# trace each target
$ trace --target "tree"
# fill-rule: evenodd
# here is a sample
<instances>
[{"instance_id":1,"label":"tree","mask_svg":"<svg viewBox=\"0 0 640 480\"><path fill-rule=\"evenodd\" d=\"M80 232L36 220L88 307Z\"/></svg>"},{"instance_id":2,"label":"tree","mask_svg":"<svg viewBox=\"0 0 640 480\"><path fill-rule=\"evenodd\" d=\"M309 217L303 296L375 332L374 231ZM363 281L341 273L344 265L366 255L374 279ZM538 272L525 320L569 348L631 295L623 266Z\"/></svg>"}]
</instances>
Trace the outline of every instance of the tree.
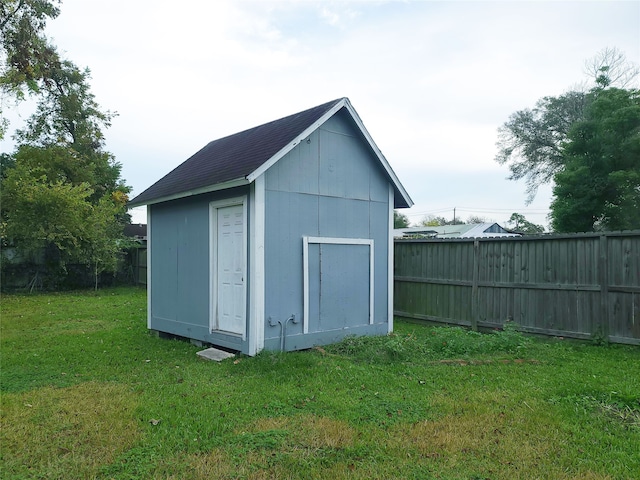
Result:
<instances>
[{"instance_id":1,"label":"tree","mask_svg":"<svg viewBox=\"0 0 640 480\"><path fill-rule=\"evenodd\" d=\"M490 223L494 223L494 221L485 217L480 216L476 215L471 215L466 219L466 224L471 224Z\"/></svg>"},{"instance_id":2,"label":"tree","mask_svg":"<svg viewBox=\"0 0 640 480\"><path fill-rule=\"evenodd\" d=\"M25 97L25 90L29 93L39 93L42 84L51 76L51 70L57 68L60 61L57 51L47 40L44 31L47 20L56 18L61 13L57 5L60 0L1 0L0 5L0 89L2 93L14 98L18 101ZM4 105L0 104L0 140L4 137L8 123L2 114Z\"/></svg>"},{"instance_id":3,"label":"tree","mask_svg":"<svg viewBox=\"0 0 640 480\"><path fill-rule=\"evenodd\" d=\"M624 89L630 86L640 73L640 68L636 65L629 63L624 54L616 48L605 48L594 57L585 62L585 73L595 82L595 86L603 88L614 86Z\"/></svg>"},{"instance_id":4,"label":"tree","mask_svg":"<svg viewBox=\"0 0 640 480\"><path fill-rule=\"evenodd\" d=\"M109 152L104 151L104 140L103 129L108 128L114 114L108 111L103 112L90 91L88 81L90 77L88 70L80 71L71 61L60 61L58 68L51 70L51 76L43 82L36 111L28 120L25 127L16 132L15 138L21 145L18 151L35 153L39 147L45 152L67 152L64 156L56 155L51 170L56 174L63 174L73 183L77 183L78 176L90 184L93 190L91 201L96 204L102 196L118 189L128 193L129 190L120 179L121 166ZM53 146L61 147L62 150L49 149ZM72 170L74 175L68 176ZM37 155L41 161L41 155Z\"/></svg>"},{"instance_id":5,"label":"tree","mask_svg":"<svg viewBox=\"0 0 640 480\"><path fill-rule=\"evenodd\" d=\"M80 153L91 153L102 150L104 139L102 130L109 127L114 114L108 111L103 112L90 91L89 83L90 73L88 69L82 71L69 60L59 61L56 67L52 68L39 91L39 100L36 111L29 119L25 128L17 131L16 137L18 141L29 144L43 146L54 144L62 144L71 146Z\"/></svg>"},{"instance_id":6,"label":"tree","mask_svg":"<svg viewBox=\"0 0 640 480\"><path fill-rule=\"evenodd\" d=\"M83 155L70 146L60 145L41 146L21 145L12 156L14 166L8 169L5 178L1 179L0 205L1 225L0 236L11 241L24 258L31 258L39 252L46 251L45 265L48 270L58 270L64 273L68 264L91 264L97 285L98 274L104 271L116 271L120 257L118 244L122 237L123 225L129 221L125 206L129 189L119 178L120 164L106 163L109 155L95 152Z\"/></svg>"},{"instance_id":7,"label":"tree","mask_svg":"<svg viewBox=\"0 0 640 480\"><path fill-rule=\"evenodd\" d=\"M555 174L563 168L562 145L566 140L570 127L582 117L587 95L581 92L569 92L558 97L545 97L538 101L533 109L525 109L512 114L498 131L498 152L494 160L501 164L508 164L510 172L509 180L526 179L527 204L533 200L540 185L550 182Z\"/></svg>"},{"instance_id":8,"label":"tree","mask_svg":"<svg viewBox=\"0 0 640 480\"><path fill-rule=\"evenodd\" d=\"M0 181L6 177L8 171L15 166L15 160L12 155L5 153L0 153Z\"/></svg>"},{"instance_id":9,"label":"tree","mask_svg":"<svg viewBox=\"0 0 640 480\"><path fill-rule=\"evenodd\" d=\"M420 223L423 226L438 226L457 225L468 224L487 223L491 223L494 221L480 216L474 215L470 215L466 220L466 222L461 220L460 218L449 220L442 216L426 215Z\"/></svg>"},{"instance_id":10,"label":"tree","mask_svg":"<svg viewBox=\"0 0 640 480\"><path fill-rule=\"evenodd\" d=\"M2 48L0 86L1 92L21 101L27 94L37 99L36 111L27 121L25 127L14 134L18 145L14 154L1 156L0 193L0 235L25 254L43 250L49 253L48 262L64 269L68 263L91 264L97 281L100 271L115 271L124 224L130 220L125 207L130 189L121 178L121 166L109 152L105 151L103 130L109 127L114 113L101 109L90 90L88 69L81 70L72 62L62 58L44 35L45 22L59 14L56 0L3 0L0 6L0 37Z\"/></svg>"},{"instance_id":11,"label":"tree","mask_svg":"<svg viewBox=\"0 0 640 480\"><path fill-rule=\"evenodd\" d=\"M97 291L100 274L105 271L113 272L117 270L119 261L123 253L122 248L124 239L122 225L119 219L122 209L127 200L126 195L122 195L116 191L109 197L104 195L97 204L93 206L90 216L87 220L87 233L84 239L84 244L81 250L86 263L92 266L94 277L94 287Z\"/></svg>"},{"instance_id":12,"label":"tree","mask_svg":"<svg viewBox=\"0 0 640 480\"><path fill-rule=\"evenodd\" d=\"M90 214L91 204L86 201L92 191L87 183L73 185L61 179L50 180L42 172L30 170L26 164L19 164L10 171L2 184L3 218L1 236L12 240L24 255L29 256L51 244L60 252L62 265L74 259L73 252L79 248L84 237L86 221Z\"/></svg>"},{"instance_id":13,"label":"tree","mask_svg":"<svg viewBox=\"0 0 640 480\"><path fill-rule=\"evenodd\" d=\"M46 268L64 271L69 263L90 264L97 280L99 274L104 271L115 271L118 264L120 247L117 242L123 237L122 232L125 220L126 188L115 188L94 201L95 192L91 185L96 183L96 173L73 150L61 146L41 147L22 146L14 156L16 164L2 181L2 221L0 225L0 236L11 240L23 257L32 258L40 252L46 251Z\"/></svg>"},{"instance_id":14,"label":"tree","mask_svg":"<svg viewBox=\"0 0 640 480\"><path fill-rule=\"evenodd\" d=\"M638 68L630 62L616 49L605 49L587 63L587 69L592 81L591 89L572 90L557 97L544 97L536 103L533 109L526 109L515 112L498 130L497 153L495 159L498 163L508 165L510 172L509 180L526 179L527 202L531 202L535 196L538 186L553 181L555 175L565 169L564 145L568 140L569 131L575 123L584 119L585 111L594 97L589 93L594 90L627 86L638 77Z\"/></svg>"},{"instance_id":15,"label":"tree","mask_svg":"<svg viewBox=\"0 0 640 480\"><path fill-rule=\"evenodd\" d=\"M465 223L459 218L455 218L451 220L447 220L446 218L441 216L427 215L422 220L420 223L421 226L437 226L456 225L460 225ZM468 220L472 220L479 219L479 217L470 216ZM469 221L467 223L475 223L470 221Z\"/></svg>"},{"instance_id":16,"label":"tree","mask_svg":"<svg viewBox=\"0 0 640 480\"><path fill-rule=\"evenodd\" d=\"M82 154L70 146L62 144L54 144L46 146L35 146L24 144L19 146L11 156L12 167L7 169L6 176L17 166L23 166L30 175L43 175L50 181L60 180L73 185L84 183L89 184L94 192L92 196L93 203L97 203L100 197L115 190L120 190L127 193L128 189L119 178L121 165L112 161L110 154L99 154L95 152L88 154Z\"/></svg>"},{"instance_id":17,"label":"tree","mask_svg":"<svg viewBox=\"0 0 640 480\"><path fill-rule=\"evenodd\" d=\"M410 222L409 223L409 218L405 215L395 210L394 211L394 229L410 227L409 226Z\"/></svg>"},{"instance_id":18,"label":"tree","mask_svg":"<svg viewBox=\"0 0 640 480\"><path fill-rule=\"evenodd\" d=\"M551 217L553 227L556 231L565 232L635 229L640 228L640 91L614 88L602 88L591 91L589 105L582 120L574 124L563 147L564 169L555 174Z\"/></svg>"},{"instance_id":19,"label":"tree","mask_svg":"<svg viewBox=\"0 0 640 480\"><path fill-rule=\"evenodd\" d=\"M525 216L521 214L513 212L512 214L507 222L507 226L513 230L520 233L529 234L534 234L543 233L546 229L541 225L535 224L527 220Z\"/></svg>"},{"instance_id":20,"label":"tree","mask_svg":"<svg viewBox=\"0 0 640 480\"><path fill-rule=\"evenodd\" d=\"M428 215L423 218L421 222L420 221L421 226L439 226L446 225L449 223L448 222L445 218L441 216Z\"/></svg>"}]
</instances>

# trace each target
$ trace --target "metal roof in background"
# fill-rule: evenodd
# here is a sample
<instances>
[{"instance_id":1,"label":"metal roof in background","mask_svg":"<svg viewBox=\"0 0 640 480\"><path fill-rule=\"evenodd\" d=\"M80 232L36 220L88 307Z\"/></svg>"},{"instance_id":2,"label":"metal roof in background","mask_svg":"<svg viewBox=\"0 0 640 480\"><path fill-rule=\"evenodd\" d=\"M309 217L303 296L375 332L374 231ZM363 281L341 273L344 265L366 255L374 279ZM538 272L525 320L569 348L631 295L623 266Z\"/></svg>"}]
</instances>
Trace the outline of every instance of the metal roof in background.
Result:
<instances>
[{"instance_id":1,"label":"metal roof in background","mask_svg":"<svg viewBox=\"0 0 640 480\"><path fill-rule=\"evenodd\" d=\"M448 238L472 238L495 237L516 237L522 235L514 233L508 231L496 223L481 223L477 224L461 224L455 225L433 226L410 227L397 229L394 230L394 237L398 238L409 237Z\"/></svg>"}]
</instances>

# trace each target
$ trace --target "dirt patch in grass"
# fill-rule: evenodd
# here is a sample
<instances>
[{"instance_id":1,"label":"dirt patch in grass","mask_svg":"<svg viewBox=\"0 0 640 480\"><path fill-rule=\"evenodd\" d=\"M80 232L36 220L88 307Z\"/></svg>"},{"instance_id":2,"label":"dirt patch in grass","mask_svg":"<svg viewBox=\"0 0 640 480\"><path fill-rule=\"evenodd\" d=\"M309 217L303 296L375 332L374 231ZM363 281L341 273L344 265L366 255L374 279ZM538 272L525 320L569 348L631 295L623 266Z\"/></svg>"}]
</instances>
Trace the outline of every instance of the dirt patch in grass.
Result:
<instances>
[{"instance_id":1,"label":"dirt patch in grass","mask_svg":"<svg viewBox=\"0 0 640 480\"><path fill-rule=\"evenodd\" d=\"M56 388L48 387L16 394L4 394L2 398L1 420L2 430L1 434L3 470L16 476L28 476L31 470L48 478L87 478L94 476L99 466L109 463L122 451L130 447L140 436L138 422L132 417L138 400L125 385L90 382L67 388Z\"/></svg>"},{"instance_id":2,"label":"dirt patch in grass","mask_svg":"<svg viewBox=\"0 0 640 480\"><path fill-rule=\"evenodd\" d=\"M620 423L627 428L637 430L635 431L640 431L640 399L632 406L614 402L613 403L604 401L597 403L600 410L607 418Z\"/></svg>"}]
</instances>

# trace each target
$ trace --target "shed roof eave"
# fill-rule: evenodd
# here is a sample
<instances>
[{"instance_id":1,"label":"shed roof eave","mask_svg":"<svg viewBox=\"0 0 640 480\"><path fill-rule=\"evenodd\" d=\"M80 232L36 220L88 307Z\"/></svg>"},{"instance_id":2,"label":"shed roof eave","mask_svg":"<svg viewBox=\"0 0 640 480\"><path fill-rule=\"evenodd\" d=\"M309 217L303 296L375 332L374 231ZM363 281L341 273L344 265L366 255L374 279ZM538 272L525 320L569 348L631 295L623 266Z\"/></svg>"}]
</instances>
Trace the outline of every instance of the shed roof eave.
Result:
<instances>
[{"instance_id":1,"label":"shed roof eave","mask_svg":"<svg viewBox=\"0 0 640 480\"><path fill-rule=\"evenodd\" d=\"M248 178L242 177L237 179L186 191L162 197L152 199L148 201L134 202L127 203L127 208L132 208L140 206L156 204L179 199L201 194L224 190L236 187L250 184L251 182Z\"/></svg>"}]
</instances>

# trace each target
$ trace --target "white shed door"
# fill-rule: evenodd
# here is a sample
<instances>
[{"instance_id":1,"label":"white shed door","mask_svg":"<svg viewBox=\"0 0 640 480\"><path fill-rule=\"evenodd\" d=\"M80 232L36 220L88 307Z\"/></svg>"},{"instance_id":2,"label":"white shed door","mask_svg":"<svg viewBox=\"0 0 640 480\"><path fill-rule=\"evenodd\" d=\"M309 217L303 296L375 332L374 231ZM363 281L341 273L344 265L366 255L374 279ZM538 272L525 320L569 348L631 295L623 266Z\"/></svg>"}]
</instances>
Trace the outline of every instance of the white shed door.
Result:
<instances>
[{"instance_id":1,"label":"white shed door","mask_svg":"<svg viewBox=\"0 0 640 480\"><path fill-rule=\"evenodd\" d=\"M238 334L243 334L245 330L245 257L243 249L244 245L244 225L243 204L217 208L217 222L216 275L217 300L216 304L217 330Z\"/></svg>"}]
</instances>

